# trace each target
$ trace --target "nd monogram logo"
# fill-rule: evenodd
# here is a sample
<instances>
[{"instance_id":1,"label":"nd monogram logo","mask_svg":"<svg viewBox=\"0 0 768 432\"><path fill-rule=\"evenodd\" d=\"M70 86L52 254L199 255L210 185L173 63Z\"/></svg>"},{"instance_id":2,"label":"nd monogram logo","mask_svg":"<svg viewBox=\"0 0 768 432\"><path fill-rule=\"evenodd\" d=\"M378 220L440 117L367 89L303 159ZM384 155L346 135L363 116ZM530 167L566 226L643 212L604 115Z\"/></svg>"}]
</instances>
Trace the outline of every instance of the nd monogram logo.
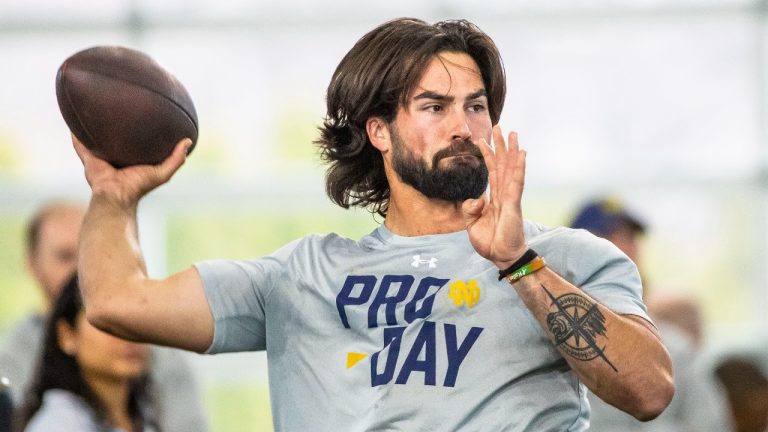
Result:
<instances>
[{"instance_id":1,"label":"nd monogram logo","mask_svg":"<svg viewBox=\"0 0 768 432\"><path fill-rule=\"evenodd\" d=\"M465 303L470 309L480 298L481 293L476 280L471 280L465 283L464 281L459 280L449 285L450 289L449 294L449 298L453 299L454 306L460 306Z\"/></svg>"}]
</instances>

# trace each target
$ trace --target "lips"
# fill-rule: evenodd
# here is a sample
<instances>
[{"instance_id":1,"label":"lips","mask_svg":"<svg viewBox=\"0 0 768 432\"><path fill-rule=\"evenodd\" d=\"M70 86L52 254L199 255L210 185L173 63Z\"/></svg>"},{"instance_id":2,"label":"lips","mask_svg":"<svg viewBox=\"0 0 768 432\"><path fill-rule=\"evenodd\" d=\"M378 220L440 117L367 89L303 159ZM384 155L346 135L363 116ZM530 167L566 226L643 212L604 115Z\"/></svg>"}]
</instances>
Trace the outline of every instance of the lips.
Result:
<instances>
[{"instance_id":1,"label":"lips","mask_svg":"<svg viewBox=\"0 0 768 432\"><path fill-rule=\"evenodd\" d=\"M477 159L478 157L472 154L468 153L458 153L460 154L455 154L446 156L441 159Z\"/></svg>"},{"instance_id":2,"label":"lips","mask_svg":"<svg viewBox=\"0 0 768 432\"><path fill-rule=\"evenodd\" d=\"M436 163L443 159L469 160L470 159L482 159L482 155L479 151L454 151L449 148L435 154L434 163Z\"/></svg>"},{"instance_id":3,"label":"lips","mask_svg":"<svg viewBox=\"0 0 768 432\"><path fill-rule=\"evenodd\" d=\"M436 164L439 160L452 157L459 159L465 159L471 157L478 159L482 159L482 154L477 146L468 140L457 140L452 142L450 146L435 153L433 159L433 163Z\"/></svg>"}]
</instances>

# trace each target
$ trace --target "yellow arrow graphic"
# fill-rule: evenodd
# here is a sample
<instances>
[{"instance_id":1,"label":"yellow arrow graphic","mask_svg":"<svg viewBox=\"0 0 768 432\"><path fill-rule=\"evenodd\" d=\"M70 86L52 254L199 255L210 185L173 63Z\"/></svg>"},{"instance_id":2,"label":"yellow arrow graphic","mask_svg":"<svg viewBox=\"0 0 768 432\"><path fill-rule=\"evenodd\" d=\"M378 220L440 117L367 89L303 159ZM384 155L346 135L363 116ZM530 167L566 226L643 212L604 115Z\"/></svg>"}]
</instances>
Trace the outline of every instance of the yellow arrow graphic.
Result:
<instances>
[{"instance_id":1,"label":"yellow arrow graphic","mask_svg":"<svg viewBox=\"0 0 768 432\"><path fill-rule=\"evenodd\" d=\"M364 359L368 356L367 354L354 352L349 352L347 355L347 369L351 368L352 367L360 361Z\"/></svg>"}]
</instances>

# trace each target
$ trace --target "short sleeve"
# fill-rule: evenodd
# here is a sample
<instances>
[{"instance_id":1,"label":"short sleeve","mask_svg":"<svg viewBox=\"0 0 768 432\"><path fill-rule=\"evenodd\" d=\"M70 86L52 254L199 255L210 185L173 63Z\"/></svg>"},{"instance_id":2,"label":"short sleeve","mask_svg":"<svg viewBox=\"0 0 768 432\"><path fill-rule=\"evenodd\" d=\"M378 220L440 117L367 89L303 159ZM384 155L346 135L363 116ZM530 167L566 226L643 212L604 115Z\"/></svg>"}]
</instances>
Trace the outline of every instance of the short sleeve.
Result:
<instances>
[{"instance_id":1,"label":"short sleeve","mask_svg":"<svg viewBox=\"0 0 768 432\"><path fill-rule=\"evenodd\" d=\"M219 353L264 350L266 346L265 309L269 294L282 279L287 263L297 242L293 242L269 256L253 260L234 261L230 260L217 260L200 262L195 264L202 280L206 297L214 319L214 340L206 352L210 354Z\"/></svg>"},{"instance_id":2,"label":"short sleeve","mask_svg":"<svg viewBox=\"0 0 768 432\"><path fill-rule=\"evenodd\" d=\"M609 241L595 236L586 231L562 228L541 236L541 240L532 242L532 247L544 257L550 267L567 280L616 313L637 315L652 322L642 301L642 283L637 267L628 257Z\"/></svg>"}]
</instances>

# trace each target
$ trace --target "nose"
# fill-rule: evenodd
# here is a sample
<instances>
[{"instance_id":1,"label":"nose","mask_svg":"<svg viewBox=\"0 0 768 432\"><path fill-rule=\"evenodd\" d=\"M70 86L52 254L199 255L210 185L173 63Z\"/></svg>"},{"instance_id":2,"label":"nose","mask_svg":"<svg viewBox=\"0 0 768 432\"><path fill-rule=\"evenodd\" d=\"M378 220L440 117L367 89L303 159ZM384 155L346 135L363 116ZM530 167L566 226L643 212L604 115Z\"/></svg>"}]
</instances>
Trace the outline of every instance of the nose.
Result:
<instances>
[{"instance_id":1,"label":"nose","mask_svg":"<svg viewBox=\"0 0 768 432\"><path fill-rule=\"evenodd\" d=\"M454 109L451 118L451 140L471 140L472 134L466 113L463 109Z\"/></svg>"}]
</instances>

